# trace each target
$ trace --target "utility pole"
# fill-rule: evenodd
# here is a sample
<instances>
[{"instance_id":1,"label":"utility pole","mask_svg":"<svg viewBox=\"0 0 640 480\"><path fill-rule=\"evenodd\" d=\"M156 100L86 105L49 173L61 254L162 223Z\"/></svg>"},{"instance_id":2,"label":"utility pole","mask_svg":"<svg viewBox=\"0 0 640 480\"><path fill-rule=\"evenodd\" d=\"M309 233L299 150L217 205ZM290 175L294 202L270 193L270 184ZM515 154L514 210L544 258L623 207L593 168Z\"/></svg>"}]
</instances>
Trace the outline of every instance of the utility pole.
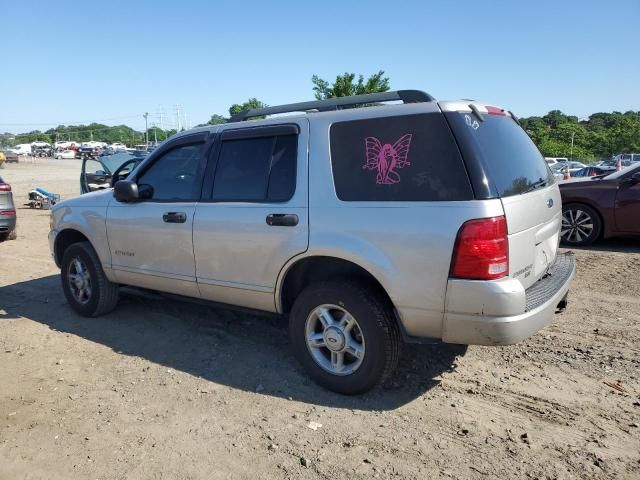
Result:
<instances>
[{"instance_id":1,"label":"utility pole","mask_svg":"<svg viewBox=\"0 0 640 480\"><path fill-rule=\"evenodd\" d=\"M572 132L571 139L570 159L572 162L573 160L573 155L574 139L576 132Z\"/></svg>"},{"instance_id":2,"label":"utility pole","mask_svg":"<svg viewBox=\"0 0 640 480\"><path fill-rule=\"evenodd\" d=\"M144 112L143 116L145 120L145 142L147 149L149 145L148 138L148 112Z\"/></svg>"},{"instance_id":3,"label":"utility pole","mask_svg":"<svg viewBox=\"0 0 640 480\"><path fill-rule=\"evenodd\" d=\"M157 145L157 133L156 126L154 123L153 127L154 131L154 145Z\"/></svg>"},{"instance_id":4,"label":"utility pole","mask_svg":"<svg viewBox=\"0 0 640 480\"><path fill-rule=\"evenodd\" d=\"M181 130L180 108L180 107L177 103L175 106L176 112L176 126L177 132L180 132Z\"/></svg>"}]
</instances>

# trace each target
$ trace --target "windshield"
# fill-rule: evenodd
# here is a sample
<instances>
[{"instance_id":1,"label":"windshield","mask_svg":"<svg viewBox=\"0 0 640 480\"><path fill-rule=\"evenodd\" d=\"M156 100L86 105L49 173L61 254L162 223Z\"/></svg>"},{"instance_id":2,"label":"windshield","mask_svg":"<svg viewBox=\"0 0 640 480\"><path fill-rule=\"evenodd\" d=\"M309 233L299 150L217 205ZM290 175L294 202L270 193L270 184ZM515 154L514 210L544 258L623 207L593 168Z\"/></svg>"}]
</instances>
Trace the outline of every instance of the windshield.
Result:
<instances>
[{"instance_id":1,"label":"windshield","mask_svg":"<svg viewBox=\"0 0 640 480\"><path fill-rule=\"evenodd\" d=\"M634 171L640 171L640 162L639 164L635 164L624 168L621 170L611 174L603 178L610 179L616 179L626 175Z\"/></svg>"},{"instance_id":2,"label":"windshield","mask_svg":"<svg viewBox=\"0 0 640 480\"><path fill-rule=\"evenodd\" d=\"M472 141L474 154L479 156L487 171L489 178L500 197L526 193L535 188L541 188L554 182L554 178L545 160L535 145L523 129L509 116L485 114L481 122L474 114L465 112L455 112L447 116L450 120L452 128L456 136L463 135Z\"/></svg>"}]
</instances>

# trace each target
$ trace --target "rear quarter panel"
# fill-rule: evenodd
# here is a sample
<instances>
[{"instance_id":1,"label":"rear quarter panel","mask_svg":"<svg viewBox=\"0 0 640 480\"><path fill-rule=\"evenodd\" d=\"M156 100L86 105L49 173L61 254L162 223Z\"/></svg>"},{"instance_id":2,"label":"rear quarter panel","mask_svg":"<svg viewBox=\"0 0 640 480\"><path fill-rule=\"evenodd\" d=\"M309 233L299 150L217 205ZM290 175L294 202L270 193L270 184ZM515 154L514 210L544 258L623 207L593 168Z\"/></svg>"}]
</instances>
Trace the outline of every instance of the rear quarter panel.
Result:
<instances>
[{"instance_id":1,"label":"rear quarter panel","mask_svg":"<svg viewBox=\"0 0 640 480\"><path fill-rule=\"evenodd\" d=\"M335 115L313 114L311 128L309 168L309 198L310 242L305 256L330 256L351 261L371 273L383 286L393 302L407 333L416 336L441 338L445 304L445 298L452 253L458 229L468 219L503 215L501 200L435 202L345 202L337 199L333 179L329 143L329 129L331 122L359 118L355 110L351 117L336 119ZM424 111L428 104L403 107L403 115L411 110ZM378 113L373 107L364 112L369 119ZM385 107L379 115L388 114L390 107Z\"/></svg>"}]
</instances>

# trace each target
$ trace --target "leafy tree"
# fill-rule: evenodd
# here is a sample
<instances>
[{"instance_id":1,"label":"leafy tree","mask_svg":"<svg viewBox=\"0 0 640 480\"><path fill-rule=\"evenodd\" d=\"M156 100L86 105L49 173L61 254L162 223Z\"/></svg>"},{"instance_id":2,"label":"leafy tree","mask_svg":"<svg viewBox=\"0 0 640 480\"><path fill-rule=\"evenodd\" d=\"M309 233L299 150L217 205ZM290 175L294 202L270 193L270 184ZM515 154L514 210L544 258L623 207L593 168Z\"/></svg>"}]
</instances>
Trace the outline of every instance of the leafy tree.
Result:
<instances>
[{"instance_id":1,"label":"leafy tree","mask_svg":"<svg viewBox=\"0 0 640 480\"><path fill-rule=\"evenodd\" d=\"M603 112L594 113L586 120L580 121L574 116L567 116L558 110L554 110L542 117L532 117L520 119L523 126L542 153L546 156L571 156L584 160L594 160L600 158L609 158L612 154L636 152L640 151L640 112L628 111L624 113L618 112L607 113ZM570 148L573 138L573 150Z\"/></svg>"},{"instance_id":2,"label":"leafy tree","mask_svg":"<svg viewBox=\"0 0 640 480\"><path fill-rule=\"evenodd\" d=\"M254 109L258 109L267 107L268 105L254 97L249 99L245 102L241 104L233 104L229 109L230 115L234 115L242 112L246 110Z\"/></svg>"},{"instance_id":3,"label":"leafy tree","mask_svg":"<svg viewBox=\"0 0 640 480\"><path fill-rule=\"evenodd\" d=\"M212 125L223 124L227 122L227 119L221 115L217 114L213 114L210 119L206 124L207 125Z\"/></svg>"},{"instance_id":4,"label":"leafy tree","mask_svg":"<svg viewBox=\"0 0 640 480\"><path fill-rule=\"evenodd\" d=\"M365 81L363 75L359 75L356 83L355 79L357 74L345 72L343 75L338 75L332 84L316 75L312 76L313 89L315 98L319 100L337 97L341 97L371 93L384 92L390 89L388 77L384 77L384 70L380 71L372 75Z\"/></svg>"}]
</instances>

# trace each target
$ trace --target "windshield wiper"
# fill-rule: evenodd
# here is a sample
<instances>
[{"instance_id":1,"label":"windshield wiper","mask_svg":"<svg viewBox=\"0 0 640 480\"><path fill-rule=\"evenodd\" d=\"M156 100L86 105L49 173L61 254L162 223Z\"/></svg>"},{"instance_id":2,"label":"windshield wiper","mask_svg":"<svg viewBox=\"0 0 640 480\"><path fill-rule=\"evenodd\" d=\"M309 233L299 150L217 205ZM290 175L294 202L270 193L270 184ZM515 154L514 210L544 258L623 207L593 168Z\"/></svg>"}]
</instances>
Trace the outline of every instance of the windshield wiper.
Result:
<instances>
[{"instance_id":1,"label":"windshield wiper","mask_svg":"<svg viewBox=\"0 0 640 480\"><path fill-rule=\"evenodd\" d=\"M548 182L547 180L540 178L540 179L533 183L529 185L527 189L523 192L522 191L523 194L528 193L539 188L541 188L547 186Z\"/></svg>"}]
</instances>

